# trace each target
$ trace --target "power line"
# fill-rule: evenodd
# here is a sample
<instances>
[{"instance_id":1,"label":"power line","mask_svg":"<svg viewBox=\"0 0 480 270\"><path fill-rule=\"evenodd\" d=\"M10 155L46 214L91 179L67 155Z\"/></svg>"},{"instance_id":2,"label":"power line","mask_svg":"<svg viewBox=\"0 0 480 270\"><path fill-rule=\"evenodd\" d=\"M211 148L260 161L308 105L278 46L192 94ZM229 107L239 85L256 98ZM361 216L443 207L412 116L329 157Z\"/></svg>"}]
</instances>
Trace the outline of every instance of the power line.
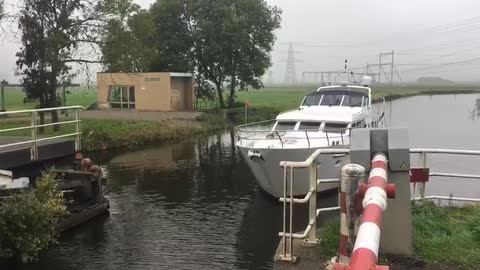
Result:
<instances>
[{"instance_id":1,"label":"power line","mask_svg":"<svg viewBox=\"0 0 480 270\"><path fill-rule=\"evenodd\" d=\"M421 70L425 70L435 68L440 68L447 67L453 65L466 64L473 63L477 61L480 61L480 57L478 57L476 58L469 59L458 61L450 62L439 64L432 65L428 67L413 68L411 69L404 70L401 72L409 72Z\"/></svg>"}]
</instances>

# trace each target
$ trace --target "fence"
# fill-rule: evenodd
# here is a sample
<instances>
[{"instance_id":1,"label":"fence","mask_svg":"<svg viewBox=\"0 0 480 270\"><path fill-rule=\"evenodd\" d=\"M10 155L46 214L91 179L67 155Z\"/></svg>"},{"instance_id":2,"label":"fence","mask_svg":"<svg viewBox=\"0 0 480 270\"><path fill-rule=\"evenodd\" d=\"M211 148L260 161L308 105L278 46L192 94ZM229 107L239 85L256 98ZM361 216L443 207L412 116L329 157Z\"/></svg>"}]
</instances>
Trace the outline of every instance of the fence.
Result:
<instances>
[{"instance_id":1,"label":"fence","mask_svg":"<svg viewBox=\"0 0 480 270\"><path fill-rule=\"evenodd\" d=\"M475 202L480 202L480 198L470 198L450 196L445 196L435 195L425 196L426 183L429 177L450 177L457 178L476 179L480 180L480 175L462 174L457 173L437 172L431 172L428 170L425 171L429 173L424 175L423 181L419 181L419 185L420 197L416 197L411 199L416 201L425 199L430 200L448 200L452 201ZM467 155L480 156L480 151L471 150L451 149L427 148L419 148L415 149L410 149L410 153L415 154L419 154L421 164L419 168L424 169L428 169L428 155L434 154L451 155Z\"/></svg>"},{"instance_id":2,"label":"fence","mask_svg":"<svg viewBox=\"0 0 480 270\"><path fill-rule=\"evenodd\" d=\"M11 128L0 129L0 134L10 132L26 130L31 130L30 137L24 138L19 137L15 142L0 145L0 150L21 146L31 146L31 160L38 160L38 148L40 143L65 138L74 137L75 141L75 150L79 152L81 148L80 111L85 109L81 106L68 106L64 107L60 107L39 109L12 111L0 112L0 117L4 117L17 116L26 114L29 115L30 125ZM74 120L61 121L43 124L38 124L39 114L52 112L55 111L74 111ZM75 132L53 136L38 137L39 133L37 129L45 127L66 125L68 124L75 124Z\"/></svg>"},{"instance_id":3,"label":"fence","mask_svg":"<svg viewBox=\"0 0 480 270\"><path fill-rule=\"evenodd\" d=\"M295 262L296 258L293 248L293 239L305 239L304 243L313 245L317 244L318 240L316 234L316 221L318 216L321 212L325 212L339 210L340 207L317 208L316 202L317 190L317 185L324 183L330 183L339 182L339 179L318 179L317 163L316 160L320 154L349 154L349 149L318 149L309 157L304 162L284 161L280 162L280 166L283 167L284 173L283 185L284 187L283 197L278 200L283 203L283 231L278 234L282 239L282 248L278 259L282 261ZM293 195L294 169L303 169L308 168L309 182L310 188L307 194L303 198L299 199L294 198ZM293 233L293 204L304 204L309 203L309 219L308 224L303 233ZM289 211L288 218L289 227L287 230L287 207Z\"/></svg>"},{"instance_id":4,"label":"fence","mask_svg":"<svg viewBox=\"0 0 480 270\"><path fill-rule=\"evenodd\" d=\"M372 165L368 185L359 183L358 188L353 194L357 194L362 201L363 210L354 222L360 221L360 225L355 233L356 240L353 249L351 262L347 252L342 252L346 244L341 241L349 234L344 225L347 214L347 204L344 184L344 176L342 170L342 180L340 202L340 207L317 208L316 202L317 184L339 182L339 179L319 179L316 159L322 154L348 154L350 149L328 149L318 149L303 162L283 161L279 163L284 172L283 187L283 197L279 199L283 204L283 231L278 234L282 238L280 253L278 260L291 262L295 262L297 258L294 253L293 239L304 239L304 244L314 244L318 243L316 232L317 217L321 212L341 210L340 249L340 257L345 260L337 263L333 269L337 270L348 269L389 269L385 266L377 266L382 212L386 209L387 203L386 198L394 198L395 187L387 182L388 161L385 154L377 153L372 160ZM480 179L480 175L445 172L428 172L427 167L428 156L434 154L467 155L480 156L480 151L449 149L436 149L421 148L417 149L410 149L410 154L420 154L421 169L427 171L426 180L419 184L424 186L420 189L421 196L412 198L410 200L448 200L468 202L480 202L480 198L471 198L435 195L425 196L425 183L429 177L453 177L471 179ZM293 204L309 204L309 211L308 224L303 233L293 233ZM292 189L295 175L295 169L308 169L310 190L303 198L294 198Z\"/></svg>"}]
</instances>

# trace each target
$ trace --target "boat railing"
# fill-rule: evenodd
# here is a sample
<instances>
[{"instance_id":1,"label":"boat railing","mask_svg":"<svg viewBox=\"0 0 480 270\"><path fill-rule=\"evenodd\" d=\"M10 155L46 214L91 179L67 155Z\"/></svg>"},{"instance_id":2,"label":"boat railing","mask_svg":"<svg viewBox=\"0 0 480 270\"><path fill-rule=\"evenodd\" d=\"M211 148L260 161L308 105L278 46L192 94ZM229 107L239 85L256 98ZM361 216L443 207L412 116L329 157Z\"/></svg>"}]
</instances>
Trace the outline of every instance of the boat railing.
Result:
<instances>
[{"instance_id":1,"label":"boat railing","mask_svg":"<svg viewBox=\"0 0 480 270\"><path fill-rule=\"evenodd\" d=\"M317 209L317 186L328 183L338 183L340 179L319 179L319 173L317 169L317 158L322 154L348 154L350 149L318 149L311 154L305 161L281 161L280 166L283 170L283 195L279 200L283 205L283 231L278 233L281 238L281 245L282 245L278 259L282 261L295 262L296 258L293 248L293 239L304 239L304 244L309 245L314 245L318 244L316 228L317 219L320 213L334 211L341 209L337 206ZM309 203L309 211L308 224L303 233L293 233L293 221L294 209L293 204L305 204ZM302 198L294 198L293 193L294 173L296 169L307 169L309 180L309 192Z\"/></svg>"},{"instance_id":2,"label":"boat railing","mask_svg":"<svg viewBox=\"0 0 480 270\"><path fill-rule=\"evenodd\" d=\"M15 118L14 124L19 121L21 126L11 127L8 122L4 122L8 128L2 128L0 124L0 136L4 136L5 133L19 133L23 136L13 136L14 142L5 143L0 145L0 150L13 148L21 146L30 145L31 159L34 160L38 160L38 154L39 144L43 142L67 138L74 138L75 142L75 151L80 151L81 147L80 111L85 110L83 106L63 106L65 107L60 107L37 109L0 112L0 118L5 117ZM61 113L68 114L69 111L73 111L73 118L69 118L68 120L39 124L40 115L53 112L55 111ZM38 129L53 126L69 125L75 125L73 132L59 135L41 134ZM28 135L24 136L22 132L29 129ZM24 124L22 120L26 120Z\"/></svg>"},{"instance_id":3,"label":"boat railing","mask_svg":"<svg viewBox=\"0 0 480 270\"><path fill-rule=\"evenodd\" d=\"M235 131L237 142L242 146L246 140L247 141L278 140L283 148L287 143L293 140L304 140L310 149L314 141L321 140L326 140L328 146L344 145L349 143L351 128L347 128L311 130L275 130L269 129L264 126L255 128L254 125L244 125L236 127ZM265 121L262 123L266 123L269 121Z\"/></svg>"}]
</instances>

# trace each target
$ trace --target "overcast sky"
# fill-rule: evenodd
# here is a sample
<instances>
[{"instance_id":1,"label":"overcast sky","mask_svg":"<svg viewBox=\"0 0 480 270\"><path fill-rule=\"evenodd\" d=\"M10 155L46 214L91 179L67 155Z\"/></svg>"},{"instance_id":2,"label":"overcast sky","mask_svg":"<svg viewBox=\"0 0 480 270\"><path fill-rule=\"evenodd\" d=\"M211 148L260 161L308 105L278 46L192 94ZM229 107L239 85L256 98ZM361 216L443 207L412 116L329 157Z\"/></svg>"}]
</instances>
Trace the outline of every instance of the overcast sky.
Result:
<instances>
[{"instance_id":1,"label":"overcast sky","mask_svg":"<svg viewBox=\"0 0 480 270\"><path fill-rule=\"evenodd\" d=\"M301 81L303 71L326 71L342 69L344 59L348 59L349 67L361 72L367 63L378 64L380 52L395 50L395 63L400 74L404 80L412 81L421 76L438 76L457 81L480 81L480 12L480 1L474 0L341 0L266 0L269 4L279 6L283 11L282 27L277 33L277 41L272 56L274 64L271 70L274 82L282 82L285 74L288 46L288 42L294 42L295 59L300 62L295 63L297 81ZM16 58L15 54L20 48L11 34L0 43L0 79L5 78L10 81L15 81L14 74ZM143 8L147 8L154 0L136 0ZM14 10L15 0L6 0L8 10ZM381 61L386 62L392 61L389 55Z\"/></svg>"}]
</instances>

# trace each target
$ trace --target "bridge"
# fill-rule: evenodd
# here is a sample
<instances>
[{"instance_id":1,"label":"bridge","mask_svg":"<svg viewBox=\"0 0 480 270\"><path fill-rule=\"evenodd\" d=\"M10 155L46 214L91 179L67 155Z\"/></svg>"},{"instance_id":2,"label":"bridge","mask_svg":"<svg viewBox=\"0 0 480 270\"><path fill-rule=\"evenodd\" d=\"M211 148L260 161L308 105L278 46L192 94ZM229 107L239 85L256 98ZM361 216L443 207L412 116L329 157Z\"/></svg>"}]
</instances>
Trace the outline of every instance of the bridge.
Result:
<instances>
[{"instance_id":1,"label":"bridge","mask_svg":"<svg viewBox=\"0 0 480 270\"><path fill-rule=\"evenodd\" d=\"M59 158L71 155L77 152L81 151L80 111L85 109L80 106L65 106L52 108L25 110L0 112L0 169L10 169ZM40 123L40 117L55 112L66 117L59 122ZM60 132L41 132L42 129L50 128L59 126Z\"/></svg>"},{"instance_id":2,"label":"bridge","mask_svg":"<svg viewBox=\"0 0 480 270\"><path fill-rule=\"evenodd\" d=\"M480 175L461 174L449 172L430 172L427 161L429 155L473 155L480 156L480 151L452 149L430 149L424 148L410 149L407 129L353 129L350 149L318 149L303 161L282 161L279 165L284 174L284 196L278 199L283 205L283 228L279 235L281 239L275 257L274 270L291 269L304 270L311 269L355 270L388 270L389 266L379 265L378 258L380 253L395 255L410 255L414 253L413 247L411 201L437 200L442 201L480 202L479 198L469 198L450 196L425 195L425 186L430 177L449 177L471 179L480 179ZM317 228L318 219L324 212L339 211L340 231L337 256L328 261L321 255L321 250L317 246L321 240L321 229ZM333 155L336 154L347 154L347 163L339 172L339 177L334 179L321 179L321 172L317 171L319 155ZM323 183L339 182L339 206L317 208L317 188ZM305 170L309 176L309 191L302 199L292 196L291 188L294 181L294 171ZM294 204L308 204L308 222L304 231L294 232ZM419 155L419 166L411 165L410 155ZM419 185L419 196L411 194L411 185Z\"/></svg>"}]
</instances>

